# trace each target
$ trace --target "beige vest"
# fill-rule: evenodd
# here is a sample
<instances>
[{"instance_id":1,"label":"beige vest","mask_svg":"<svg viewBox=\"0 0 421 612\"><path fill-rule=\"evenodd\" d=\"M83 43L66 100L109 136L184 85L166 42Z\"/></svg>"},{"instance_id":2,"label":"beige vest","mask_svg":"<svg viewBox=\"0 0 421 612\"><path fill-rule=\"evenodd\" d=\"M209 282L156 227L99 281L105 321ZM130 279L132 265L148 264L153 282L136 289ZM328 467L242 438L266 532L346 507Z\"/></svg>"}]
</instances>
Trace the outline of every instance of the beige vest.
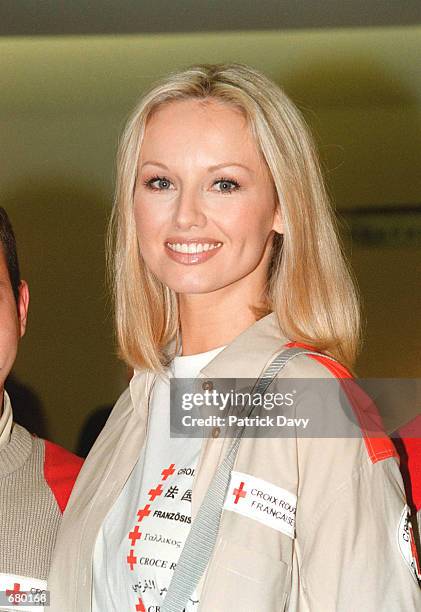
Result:
<instances>
[{"instance_id":1,"label":"beige vest","mask_svg":"<svg viewBox=\"0 0 421 612\"><path fill-rule=\"evenodd\" d=\"M367 442L360 438L245 438L241 442L234 469L272 484L297 496L295 539L247 516L224 509L214 553L199 586L200 612L281 612L285 610L297 612L409 612L421 609L421 592L412 571L399 548L398 535L406 502L397 460L386 444L383 454L369 455ZM92 558L97 533L138 459L145 437L149 395L156 376L147 370L119 399L105 427L84 464L68 504L59 533L49 580L51 595L51 612L87 612L91 610ZM248 328L210 362L199 374L198 384L220 378L257 378L288 340L280 334L276 317L273 312ZM192 515L194 519L211 479L232 440L214 437L204 440L192 491ZM308 356L302 355L289 362L279 375L283 378L334 378L328 367Z\"/></svg>"}]
</instances>

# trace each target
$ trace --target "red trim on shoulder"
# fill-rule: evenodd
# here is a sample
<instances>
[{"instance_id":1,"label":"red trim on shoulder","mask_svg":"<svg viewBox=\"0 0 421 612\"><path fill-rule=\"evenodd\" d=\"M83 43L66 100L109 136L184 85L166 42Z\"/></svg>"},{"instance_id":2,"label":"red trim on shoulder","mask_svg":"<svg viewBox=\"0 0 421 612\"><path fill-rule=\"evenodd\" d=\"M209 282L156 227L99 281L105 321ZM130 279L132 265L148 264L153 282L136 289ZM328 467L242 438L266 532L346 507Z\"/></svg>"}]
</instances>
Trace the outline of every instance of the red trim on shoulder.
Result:
<instances>
[{"instance_id":1,"label":"red trim on shoulder","mask_svg":"<svg viewBox=\"0 0 421 612\"><path fill-rule=\"evenodd\" d=\"M67 450L47 440L44 440L45 446L44 473L44 477L56 499L58 506L63 514L78 474L83 464L83 460Z\"/></svg>"},{"instance_id":2,"label":"red trim on shoulder","mask_svg":"<svg viewBox=\"0 0 421 612\"><path fill-rule=\"evenodd\" d=\"M407 424L399 429L396 433L400 436L395 440L395 444L399 453L401 462L403 476L408 497L417 511L421 509L421 415L418 415Z\"/></svg>"},{"instance_id":3,"label":"red trim on shoulder","mask_svg":"<svg viewBox=\"0 0 421 612\"><path fill-rule=\"evenodd\" d=\"M392 457L399 457L399 456L391 440L385 433L380 415L377 408L371 399L367 395L353 380L352 374L340 363L331 359L325 355L317 348L310 345L298 342L289 342L284 346L289 347L300 347L317 352L320 355L307 355L325 366L335 377L341 381L341 385L350 401L351 405L358 420L361 430L363 434L366 447L370 460L374 463ZM370 432L375 433L375 435L370 435Z\"/></svg>"}]
</instances>

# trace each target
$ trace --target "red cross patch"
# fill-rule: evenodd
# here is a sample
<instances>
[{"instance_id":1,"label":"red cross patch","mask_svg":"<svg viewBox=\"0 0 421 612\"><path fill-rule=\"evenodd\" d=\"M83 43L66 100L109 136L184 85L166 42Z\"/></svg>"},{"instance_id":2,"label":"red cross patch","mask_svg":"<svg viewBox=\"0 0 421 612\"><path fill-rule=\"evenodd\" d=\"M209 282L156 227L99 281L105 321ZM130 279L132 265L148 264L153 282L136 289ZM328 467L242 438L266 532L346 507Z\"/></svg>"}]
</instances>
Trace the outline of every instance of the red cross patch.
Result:
<instances>
[{"instance_id":1,"label":"red cross patch","mask_svg":"<svg viewBox=\"0 0 421 612\"><path fill-rule=\"evenodd\" d=\"M417 584L420 579L421 581L421 570L412 527L409 507L405 505L399 520L398 529L398 546L404 560L410 570L413 577Z\"/></svg>"},{"instance_id":2,"label":"red cross patch","mask_svg":"<svg viewBox=\"0 0 421 612\"><path fill-rule=\"evenodd\" d=\"M247 493L244 489L244 487L245 483L242 481L237 489L234 487L233 493L234 497L235 495L234 504L238 504L239 499L245 497Z\"/></svg>"}]
</instances>

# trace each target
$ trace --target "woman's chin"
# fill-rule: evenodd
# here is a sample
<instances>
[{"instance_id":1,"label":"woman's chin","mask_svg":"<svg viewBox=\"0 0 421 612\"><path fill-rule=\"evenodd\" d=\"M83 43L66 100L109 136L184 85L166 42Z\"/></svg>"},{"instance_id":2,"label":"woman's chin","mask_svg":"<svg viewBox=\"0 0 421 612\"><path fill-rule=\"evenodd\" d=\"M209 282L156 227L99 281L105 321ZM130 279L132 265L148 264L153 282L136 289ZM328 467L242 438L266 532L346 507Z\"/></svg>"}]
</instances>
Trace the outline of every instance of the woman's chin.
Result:
<instances>
[{"instance_id":1,"label":"woman's chin","mask_svg":"<svg viewBox=\"0 0 421 612\"><path fill-rule=\"evenodd\" d=\"M218 290L218 289L222 288L222 284L209 281L207 282L202 278L195 282L191 281L181 280L177 283L172 282L171 284L166 283L168 287L175 291L179 296L197 295L204 294L208 294Z\"/></svg>"}]
</instances>

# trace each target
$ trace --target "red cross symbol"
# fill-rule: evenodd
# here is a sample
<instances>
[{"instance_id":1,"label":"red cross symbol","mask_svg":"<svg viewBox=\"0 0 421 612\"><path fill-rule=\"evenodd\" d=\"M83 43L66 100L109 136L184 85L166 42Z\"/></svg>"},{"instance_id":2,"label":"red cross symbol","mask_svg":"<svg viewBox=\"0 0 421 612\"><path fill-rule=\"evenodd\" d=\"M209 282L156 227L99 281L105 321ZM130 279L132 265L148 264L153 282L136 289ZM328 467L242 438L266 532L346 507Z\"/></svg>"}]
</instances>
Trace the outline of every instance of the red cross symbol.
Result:
<instances>
[{"instance_id":1,"label":"red cross symbol","mask_svg":"<svg viewBox=\"0 0 421 612\"><path fill-rule=\"evenodd\" d=\"M173 463L166 469L165 469L161 472L163 481L164 480L166 480L168 476L172 475L175 471L175 464Z\"/></svg>"},{"instance_id":2,"label":"red cross symbol","mask_svg":"<svg viewBox=\"0 0 421 612\"><path fill-rule=\"evenodd\" d=\"M151 489L148 494L149 494L150 498L150 501L154 501L155 497L159 496L162 494L163 490L162 486L160 483L155 489Z\"/></svg>"},{"instance_id":3,"label":"red cross symbol","mask_svg":"<svg viewBox=\"0 0 421 612\"><path fill-rule=\"evenodd\" d=\"M132 572L137 561L137 557L135 556L134 555L134 551L132 548L130 551L130 555L128 555L126 559L128 564L130 565L130 569Z\"/></svg>"},{"instance_id":4,"label":"red cross symbol","mask_svg":"<svg viewBox=\"0 0 421 612\"><path fill-rule=\"evenodd\" d=\"M14 583L14 587L13 590L7 590L6 588L6 596L11 596L9 595L20 593L20 584L18 583Z\"/></svg>"},{"instance_id":5,"label":"red cross symbol","mask_svg":"<svg viewBox=\"0 0 421 612\"><path fill-rule=\"evenodd\" d=\"M241 482L239 488L234 489L233 494L235 497L234 503L237 504L240 498L242 498L246 496L246 492L247 491L243 490L245 483L243 482Z\"/></svg>"},{"instance_id":6,"label":"red cross symbol","mask_svg":"<svg viewBox=\"0 0 421 612\"><path fill-rule=\"evenodd\" d=\"M139 509L137 513L138 518L138 522L140 522L142 521L144 517L146 517L150 515L150 509L149 511L150 506L148 503L143 509Z\"/></svg>"},{"instance_id":7,"label":"red cross symbol","mask_svg":"<svg viewBox=\"0 0 421 612\"><path fill-rule=\"evenodd\" d=\"M411 551L414 562L416 566L416 572L418 576L419 578L421 574L420 562L419 564L419 562L417 550L413 533L412 525L410 523L409 525L410 539Z\"/></svg>"},{"instance_id":8,"label":"red cross symbol","mask_svg":"<svg viewBox=\"0 0 421 612\"><path fill-rule=\"evenodd\" d=\"M140 526L136 525L133 531L129 533L129 535L128 536L131 541L131 546L133 546L134 547L137 540L141 538L142 533L140 532L139 531L139 527Z\"/></svg>"},{"instance_id":9,"label":"red cross symbol","mask_svg":"<svg viewBox=\"0 0 421 612\"><path fill-rule=\"evenodd\" d=\"M138 603L135 608L136 612L146 612L146 610L142 601L141 598L138 598Z\"/></svg>"}]
</instances>

